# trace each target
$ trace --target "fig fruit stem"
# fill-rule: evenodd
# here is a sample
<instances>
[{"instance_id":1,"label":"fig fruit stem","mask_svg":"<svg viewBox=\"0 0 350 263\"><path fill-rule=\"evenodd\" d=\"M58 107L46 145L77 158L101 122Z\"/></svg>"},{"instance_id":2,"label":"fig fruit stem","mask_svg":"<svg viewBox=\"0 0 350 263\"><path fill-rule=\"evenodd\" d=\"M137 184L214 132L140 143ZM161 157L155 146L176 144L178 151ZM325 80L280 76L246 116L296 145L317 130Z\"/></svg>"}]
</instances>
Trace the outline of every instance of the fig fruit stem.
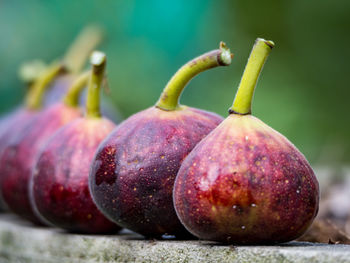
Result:
<instances>
[{"instance_id":1,"label":"fig fruit stem","mask_svg":"<svg viewBox=\"0 0 350 263\"><path fill-rule=\"evenodd\" d=\"M77 77L69 89L66 95L64 96L63 101L65 104L71 107L78 107L79 105L79 99L82 91L86 86L89 80L91 74L90 70L82 73Z\"/></svg>"},{"instance_id":2,"label":"fig fruit stem","mask_svg":"<svg viewBox=\"0 0 350 263\"><path fill-rule=\"evenodd\" d=\"M190 61L181 67L170 80L167 84L162 93L157 103L156 102L156 107L168 111L176 110L180 107L179 103L179 99L181 94L185 87L193 77L202 72L209 69L219 66L226 66L230 65L233 57L229 49L224 42L221 42L219 49L208 52Z\"/></svg>"},{"instance_id":3,"label":"fig fruit stem","mask_svg":"<svg viewBox=\"0 0 350 263\"><path fill-rule=\"evenodd\" d=\"M90 118L101 118L100 107L100 91L104 77L105 72L106 60L106 55L102 52L98 51L94 51L91 56L90 61L92 67L90 76L89 80L87 97L86 104L86 116Z\"/></svg>"},{"instance_id":4,"label":"fig fruit stem","mask_svg":"<svg viewBox=\"0 0 350 263\"><path fill-rule=\"evenodd\" d=\"M229 113L244 115L251 114L251 106L255 87L261 71L266 60L270 52L274 46L274 42L269 40L258 38L255 43L251 52L240 83L232 106L229 110Z\"/></svg>"},{"instance_id":5,"label":"fig fruit stem","mask_svg":"<svg viewBox=\"0 0 350 263\"><path fill-rule=\"evenodd\" d=\"M30 88L30 89L26 98L26 105L28 109L35 110L39 110L42 106L42 104L43 96L50 83L56 78L56 76L65 71L65 67L62 63L56 62L52 64L42 72L34 82Z\"/></svg>"},{"instance_id":6,"label":"fig fruit stem","mask_svg":"<svg viewBox=\"0 0 350 263\"><path fill-rule=\"evenodd\" d=\"M95 25L90 25L83 29L69 48L66 53L63 60L69 72L76 73L80 72L84 66L87 59L90 55L92 51L96 48L98 44L100 44L103 38L103 32L101 28Z\"/></svg>"}]
</instances>

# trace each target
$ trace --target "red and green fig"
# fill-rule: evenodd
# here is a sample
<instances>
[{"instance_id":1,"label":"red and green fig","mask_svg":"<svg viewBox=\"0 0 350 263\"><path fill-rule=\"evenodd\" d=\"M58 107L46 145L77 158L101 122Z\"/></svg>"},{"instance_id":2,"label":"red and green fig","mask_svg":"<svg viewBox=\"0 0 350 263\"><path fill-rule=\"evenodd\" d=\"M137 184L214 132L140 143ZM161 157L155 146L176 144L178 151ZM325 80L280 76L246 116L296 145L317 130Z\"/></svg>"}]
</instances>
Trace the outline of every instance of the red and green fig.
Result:
<instances>
[{"instance_id":1,"label":"red and green fig","mask_svg":"<svg viewBox=\"0 0 350 263\"><path fill-rule=\"evenodd\" d=\"M179 97L186 84L196 75L205 70L219 66L226 66L230 64L232 55L222 42L220 49L209 52L185 64L172 78L168 83L155 106L151 107L132 116L120 124L100 146L93 162L90 175L90 190L97 206L106 216L121 226L132 230L148 237L160 237L164 234L173 235L177 237L183 237L189 235L177 218L172 203L172 190L175 177L182 161L197 143L222 121L222 117L209 112L185 106L179 104Z\"/></svg>"},{"instance_id":2,"label":"red and green fig","mask_svg":"<svg viewBox=\"0 0 350 263\"><path fill-rule=\"evenodd\" d=\"M310 225L318 212L319 196L319 185L312 169L305 158L288 139L255 117L251 116L251 102L258 77L265 61L274 44L272 41L257 39L247 64L229 116L215 129L196 146L183 162L176 178L173 195L175 208L178 216L183 224L189 232L201 239L240 244L265 244L285 242L292 240L303 234Z\"/></svg>"},{"instance_id":3,"label":"red and green fig","mask_svg":"<svg viewBox=\"0 0 350 263\"><path fill-rule=\"evenodd\" d=\"M113 123L107 119L101 117L99 106L99 92L104 73L106 58L103 53L96 51L92 54L91 61L93 67L89 83L88 90L86 110L86 115L63 127L52 136L41 150L38 156L37 161L32 174L30 185L30 198L34 210L42 220L52 225L74 232L87 233L91 234L112 233L117 231L121 228L110 221L102 215L93 202L89 192L88 183L89 169L96 150L101 141L116 127Z\"/></svg>"},{"instance_id":4,"label":"red and green fig","mask_svg":"<svg viewBox=\"0 0 350 263\"><path fill-rule=\"evenodd\" d=\"M78 104L80 92L85 86L89 76L85 73L73 84L63 101L55 104L48 108L40 112L38 111L41 107L47 81L52 79L55 73L59 72L60 66L53 66L49 73L44 76L40 84L36 85L30 93L27 102L27 109L21 114L26 114L26 117L22 117L22 122L16 121L12 126L10 135L0 157L0 165L1 169L0 180L0 191L3 199L9 209L13 212L35 223L39 223L38 219L34 214L29 203L28 192L28 181L34 164L35 158L39 150L47 139L56 131L65 124L81 116L81 111Z\"/></svg>"}]
</instances>

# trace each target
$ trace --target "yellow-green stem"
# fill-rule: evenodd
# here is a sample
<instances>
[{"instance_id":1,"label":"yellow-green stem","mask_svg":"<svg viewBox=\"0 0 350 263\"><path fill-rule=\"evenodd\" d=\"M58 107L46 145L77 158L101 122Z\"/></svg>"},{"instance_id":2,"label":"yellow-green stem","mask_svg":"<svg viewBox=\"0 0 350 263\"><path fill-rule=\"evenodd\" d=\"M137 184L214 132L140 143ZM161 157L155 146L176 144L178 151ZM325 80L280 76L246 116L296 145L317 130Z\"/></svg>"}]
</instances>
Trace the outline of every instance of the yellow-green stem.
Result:
<instances>
[{"instance_id":1,"label":"yellow-green stem","mask_svg":"<svg viewBox=\"0 0 350 263\"><path fill-rule=\"evenodd\" d=\"M91 25L84 28L69 48L65 55L63 60L69 72L75 73L79 73L85 64L87 59L91 53L96 47L102 41L103 35L102 29L97 26Z\"/></svg>"},{"instance_id":2,"label":"yellow-green stem","mask_svg":"<svg viewBox=\"0 0 350 263\"><path fill-rule=\"evenodd\" d=\"M65 68L62 64L63 63L54 63L50 66L42 73L40 75L37 79L32 85L28 94L26 98L26 104L29 109L35 110L39 110L42 106L42 104L43 96L50 83L54 80L56 76L63 72L64 72Z\"/></svg>"},{"instance_id":3,"label":"yellow-green stem","mask_svg":"<svg viewBox=\"0 0 350 263\"><path fill-rule=\"evenodd\" d=\"M230 65L233 55L222 41L220 44L220 49L214 50L204 54L190 61L180 68L170 80L167 84L162 93L156 105L158 108L169 111L176 110L179 106L179 99L183 90L190 80L198 74L206 70L219 66L226 66Z\"/></svg>"},{"instance_id":4,"label":"yellow-green stem","mask_svg":"<svg viewBox=\"0 0 350 263\"><path fill-rule=\"evenodd\" d=\"M256 84L264 64L270 52L274 46L274 42L269 40L258 38L255 43L251 52L240 83L232 106L229 110L229 113L233 113L243 115L251 114L251 108L252 100Z\"/></svg>"},{"instance_id":5,"label":"yellow-green stem","mask_svg":"<svg viewBox=\"0 0 350 263\"><path fill-rule=\"evenodd\" d=\"M100 107L100 91L102 83L104 77L106 62L106 55L102 52L98 51L94 51L91 56L90 62L92 66L92 68L88 86L88 91L86 105L86 116L90 118L101 118Z\"/></svg>"},{"instance_id":6,"label":"yellow-green stem","mask_svg":"<svg viewBox=\"0 0 350 263\"><path fill-rule=\"evenodd\" d=\"M71 107L78 107L79 105L79 100L82 90L86 87L91 74L90 71L86 71L79 76L78 77L73 83L69 89L63 100L65 104Z\"/></svg>"}]
</instances>

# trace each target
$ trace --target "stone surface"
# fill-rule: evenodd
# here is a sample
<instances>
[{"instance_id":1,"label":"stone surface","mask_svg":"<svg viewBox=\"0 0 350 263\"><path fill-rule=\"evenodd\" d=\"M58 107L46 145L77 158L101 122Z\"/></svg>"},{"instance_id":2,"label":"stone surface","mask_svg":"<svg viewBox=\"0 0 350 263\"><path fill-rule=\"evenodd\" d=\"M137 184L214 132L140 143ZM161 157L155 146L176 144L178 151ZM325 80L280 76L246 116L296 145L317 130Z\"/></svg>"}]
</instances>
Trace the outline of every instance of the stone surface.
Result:
<instances>
[{"instance_id":1,"label":"stone surface","mask_svg":"<svg viewBox=\"0 0 350 263\"><path fill-rule=\"evenodd\" d=\"M112 236L93 236L68 234L56 229L41 227L34 227L28 223L23 222L11 215L0 215L0 262L33 262L37 263L48 262L68 262L72 263L81 262L194 262L271 262L338 262L350 262L350 245L336 245L316 244L304 242L292 242L276 246L228 246L206 241L144 240L140 236L129 233Z\"/></svg>"}]
</instances>

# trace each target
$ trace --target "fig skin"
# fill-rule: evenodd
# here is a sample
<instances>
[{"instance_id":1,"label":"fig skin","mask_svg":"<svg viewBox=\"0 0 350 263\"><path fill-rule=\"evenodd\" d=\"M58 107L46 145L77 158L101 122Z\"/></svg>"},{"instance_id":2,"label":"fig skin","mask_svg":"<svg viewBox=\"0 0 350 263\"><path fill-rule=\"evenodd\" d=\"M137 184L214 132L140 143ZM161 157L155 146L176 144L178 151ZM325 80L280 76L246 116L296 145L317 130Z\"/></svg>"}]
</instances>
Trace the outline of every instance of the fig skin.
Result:
<instances>
[{"instance_id":1,"label":"fig skin","mask_svg":"<svg viewBox=\"0 0 350 263\"><path fill-rule=\"evenodd\" d=\"M11 112L7 115L1 120L0 141L0 156L1 156L8 143L9 140L17 127L27 120L33 118L31 117L35 116L36 112L29 110L24 109L26 108L19 107L19 108ZM0 194L0 210L5 211L3 210L7 210L6 203L2 200L2 196ZM3 168L1 164L0 163L0 169L2 175Z\"/></svg>"},{"instance_id":2,"label":"fig skin","mask_svg":"<svg viewBox=\"0 0 350 263\"><path fill-rule=\"evenodd\" d=\"M81 111L77 108L69 107L62 103L58 103L43 111L34 113L33 117L25 120L17 126L13 128L11 137L4 150L0 158L0 166L2 170L0 178L0 185L2 197L9 209L15 213L39 225L41 221L35 216L29 202L28 189L30 175L38 152L48 138L56 131L65 124L81 116Z\"/></svg>"},{"instance_id":3,"label":"fig skin","mask_svg":"<svg viewBox=\"0 0 350 263\"><path fill-rule=\"evenodd\" d=\"M31 179L30 193L31 197L31 202L37 215L44 221L50 224L67 230L73 232L92 234L115 233L121 228L110 221L102 215L93 202L88 187L88 179L90 166L96 150L101 141L116 127L110 120L102 119L81 118L74 121L61 129L51 137L40 153Z\"/></svg>"},{"instance_id":4,"label":"fig skin","mask_svg":"<svg viewBox=\"0 0 350 263\"><path fill-rule=\"evenodd\" d=\"M172 202L172 191L175 177L182 161L198 142L222 121L222 117L215 114L184 106L177 110L171 111L165 111L156 107L152 107L134 115L119 125L107 139L100 145L93 162L90 175L90 190L97 206L106 216L121 226L130 229L147 237L160 237L164 234L174 235L178 237L186 237L190 235L183 227L177 217Z\"/></svg>"},{"instance_id":5,"label":"fig skin","mask_svg":"<svg viewBox=\"0 0 350 263\"><path fill-rule=\"evenodd\" d=\"M319 186L316 178L309 164L303 155L282 135L251 115L240 115L232 114L196 146L183 162L176 179L174 187L174 203L177 214L187 230L199 238L237 244L267 244L285 242L292 240L302 235L312 222L318 212L319 194Z\"/></svg>"},{"instance_id":6,"label":"fig skin","mask_svg":"<svg viewBox=\"0 0 350 263\"><path fill-rule=\"evenodd\" d=\"M37 112L33 111L20 107L16 109L3 117L1 120L0 141L0 155L6 146L14 131L18 125L20 125L25 122L32 117L36 115Z\"/></svg>"}]
</instances>

